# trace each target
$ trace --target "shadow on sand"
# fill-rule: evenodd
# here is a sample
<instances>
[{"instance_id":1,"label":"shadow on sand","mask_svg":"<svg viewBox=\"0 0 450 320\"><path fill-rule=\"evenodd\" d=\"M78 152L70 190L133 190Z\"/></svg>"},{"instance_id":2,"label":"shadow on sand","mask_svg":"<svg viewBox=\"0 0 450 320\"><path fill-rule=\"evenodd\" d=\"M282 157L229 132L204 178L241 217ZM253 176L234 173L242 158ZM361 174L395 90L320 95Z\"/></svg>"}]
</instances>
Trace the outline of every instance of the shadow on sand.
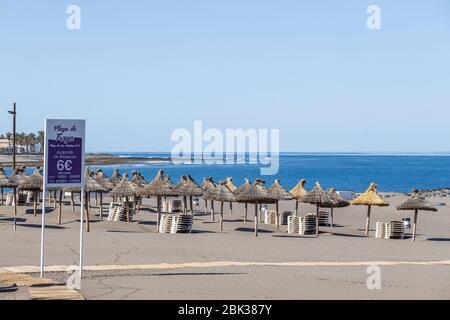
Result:
<instances>
[{"instance_id":1,"label":"shadow on sand","mask_svg":"<svg viewBox=\"0 0 450 320\"><path fill-rule=\"evenodd\" d=\"M253 228L239 227L241 228L236 228L235 231L250 232L254 232L254 229ZM258 229L258 233L274 233L274 231L266 230L262 229Z\"/></svg>"}]
</instances>

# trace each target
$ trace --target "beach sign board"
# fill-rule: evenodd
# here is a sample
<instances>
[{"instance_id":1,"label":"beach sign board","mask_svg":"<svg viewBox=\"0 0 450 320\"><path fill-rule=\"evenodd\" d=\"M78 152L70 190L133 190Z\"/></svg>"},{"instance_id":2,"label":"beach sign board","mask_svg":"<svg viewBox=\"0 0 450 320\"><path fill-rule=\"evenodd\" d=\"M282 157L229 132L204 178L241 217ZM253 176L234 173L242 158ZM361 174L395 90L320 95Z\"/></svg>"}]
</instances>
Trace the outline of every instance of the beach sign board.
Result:
<instances>
[{"instance_id":1,"label":"beach sign board","mask_svg":"<svg viewBox=\"0 0 450 320\"><path fill-rule=\"evenodd\" d=\"M44 275L44 255L45 239L46 193L49 187L57 187L61 188L68 187L78 187L84 191L85 133L85 120L59 119L45 119L44 158L44 174L42 203L43 213L41 216L41 240L40 263L40 269L41 279ZM84 192L81 192L80 215L80 263L78 273L80 280L83 268L83 224Z\"/></svg>"},{"instance_id":2,"label":"beach sign board","mask_svg":"<svg viewBox=\"0 0 450 320\"><path fill-rule=\"evenodd\" d=\"M79 187L83 184L84 172L85 120L67 120L47 119L45 136L46 142L46 157L45 161L46 187Z\"/></svg>"}]
</instances>

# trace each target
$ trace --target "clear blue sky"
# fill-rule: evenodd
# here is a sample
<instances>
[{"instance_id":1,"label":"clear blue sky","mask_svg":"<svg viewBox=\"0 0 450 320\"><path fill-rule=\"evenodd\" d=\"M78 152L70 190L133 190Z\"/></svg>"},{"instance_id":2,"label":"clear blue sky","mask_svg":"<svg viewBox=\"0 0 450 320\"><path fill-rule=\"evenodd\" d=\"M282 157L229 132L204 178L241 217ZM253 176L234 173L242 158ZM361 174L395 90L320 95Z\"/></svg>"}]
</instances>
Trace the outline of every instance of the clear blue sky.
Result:
<instances>
[{"instance_id":1,"label":"clear blue sky","mask_svg":"<svg viewBox=\"0 0 450 320\"><path fill-rule=\"evenodd\" d=\"M205 128L280 128L281 151L450 151L450 0L390 0L316 1L280 0L102 1L98 0L46 1L0 0L0 132L12 130L6 110L14 100L20 109L18 131L41 130L43 118L76 117L87 119L88 151L169 151L174 144L169 138L175 128L192 128L194 120L203 120ZM380 31L369 31L366 26L366 9L371 3L381 6L382 27ZM74 3L81 7L81 31L69 31L66 27L66 7Z\"/></svg>"}]
</instances>

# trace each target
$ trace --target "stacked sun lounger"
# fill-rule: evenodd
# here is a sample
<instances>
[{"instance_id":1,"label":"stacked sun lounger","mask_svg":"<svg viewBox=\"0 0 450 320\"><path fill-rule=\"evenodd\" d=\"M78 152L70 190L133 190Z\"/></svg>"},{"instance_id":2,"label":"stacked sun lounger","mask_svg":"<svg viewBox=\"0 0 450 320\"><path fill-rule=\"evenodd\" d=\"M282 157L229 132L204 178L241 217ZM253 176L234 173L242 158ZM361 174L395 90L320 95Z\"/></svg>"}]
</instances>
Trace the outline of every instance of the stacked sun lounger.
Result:
<instances>
[{"instance_id":1,"label":"stacked sun lounger","mask_svg":"<svg viewBox=\"0 0 450 320\"><path fill-rule=\"evenodd\" d=\"M272 210L266 210L264 213L264 223L266 224L277 225L277 220L278 218L276 212Z\"/></svg>"},{"instance_id":2,"label":"stacked sun lounger","mask_svg":"<svg viewBox=\"0 0 450 320\"><path fill-rule=\"evenodd\" d=\"M375 236L376 238L389 239L403 239L404 237L404 225L402 221L390 221L385 223L381 222L377 222L376 225L376 229Z\"/></svg>"},{"instance_id":3,"label":"stacked sun lounger","mask_svg":"<svg viewBox=\"0 0 450 320\"><path fill-rule=\"evenodd\" d=\"M280 225L287 225L288 223L288 217L292 216L292 211L282 211L279 213Z\"/></svg>"},{"instance_id":4,"label":"stacked sun lounger","mask_svg":"<svg viewBox=\"0 0 450 320\"><path fill-rule=\"evenodd\" d=\"M193 220L193 216L188 214L170 215L172 214L163 214L160 221L159 232L162 233L190 233L192 230Z\"/></svg>"},{"instance_id":5,"label":"stacked sun lounger","mask_svg":"<svg viewBox=\"0 0 450 320\"><path fill-rule=\"evenodd\" d=\"M289 216L288 219L288 233L291 234L300 234L300 219L303 217L295 216Z\"/></svg>"},{"instance_id":6,"label":"stacked sun lounger","mask_svg":"<svg viewBox=\"0 0 450 320\"><path fill-rule=\"evenodd\" d=\"M17 198L18 202L19 205L23 205L27 203L27 195L23 193L19 193ZM6 197L5 205L8 206L12 206L14 205L13 200L14 198L13 193L8 193Z\"/></svg>"},{"instance_id":7,"label":"stacked sun lounger","mask_svg":"<svg viewBox=\"0 0 450 320\"><path fill-rule=\"evenodd\" d=\"M326 211L319 211L319 226L328 226L329 224L329 213ZM316 216L316 213L308 213L305 215L311 215Z\"/></svg>"},{"instance_id":8,"label":"stacked sun lounger","mask_svg":"<svg viewBox=\"0 0 450 320\"><path fill-rule=\"evenodd\" d=\"M309 235L315 235L316 233L316 223L317 219L316 215L306 215L303 217L289 216L288 219L288 233L294 234Z\"/></svg>"},{"instance_id":9,"label":"stacked sun lounger","mask_svg":"<svg viewBox=\"0 0 450 320\"><path fill-rule=\"evenodd\" d=\"M13 198L13 193L9 193L6 195L6 199L5 204L7 206L13 206L13 202L14 196Z\"/></svg>"},{"instance_id":10,"label":"stacked sun lounger","mask_svg":"<svg viewBox=\"0 0 450 320\"><path fill-rule=\"evenodd\" d=\"M377 238L384 239L386 236L386 223L382 222L376 222L376 228L375 237Z\"/></svg>"},{"instance_id":11,"label":"stacked sun lounger","mask_svg":"<svg viewBox=\"0 0 450 320\"><path fill-rule=\"evenodd\" d=\"M29 204L33 203L34 201L34 192L30 191L29 190L26 194L26 203Z\"/></svg>"},{"instance_id":12,"label":"stacked sun lounger","mask_svg":"<svg viewBox=\"0 0 450 320\"><path fill-rule=\"evenodd\" d=\"M110 221L121 221L126 222L128 221L127 214L125 208L125 206L111 203L107 220ZM135 209L134 209L130 207L128 209L130 217L130 221L132 221L135 214Z\"/></svg>"},{"instance_id":13,"label":"stacked sun lounger","mask_svg":"<svg viewBox=\"0 0 450 320\"><path fill-rule=\"evenodd\" d=\"M386 238L389 239L403 239L404 237L404 225L402 221L389 221L386 226Z\"/></svg>"}]
</instances>

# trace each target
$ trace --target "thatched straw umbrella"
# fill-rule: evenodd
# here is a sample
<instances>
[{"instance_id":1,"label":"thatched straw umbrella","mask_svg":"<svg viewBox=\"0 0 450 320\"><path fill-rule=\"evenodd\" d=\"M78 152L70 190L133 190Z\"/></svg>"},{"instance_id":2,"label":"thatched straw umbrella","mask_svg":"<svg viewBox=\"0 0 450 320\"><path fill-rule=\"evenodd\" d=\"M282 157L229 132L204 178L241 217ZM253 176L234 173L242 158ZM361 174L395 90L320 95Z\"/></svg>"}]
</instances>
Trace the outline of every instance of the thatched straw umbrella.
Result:
<instances>
[{"instance_id":1,"label":"thatched straw umbrella","mask_svg":"<svg viewBox=\"0 0 450 320\"><path fill-rule=\"evenodd\" d=\"M270 196L274 199L275 199L277 220L277 226L279 229L279 201L282 200L292 200L293 196L280 184L280 180L279 179L275 179L274 183L269 187L268 186L267 190Z\"/></svg>"},{"instance_id":2,"label":"thatched straw umbrella","mask_svg":"<svg viewBox=\"0 0 450 320\"><path fill-rule=\"evenodd\" d=\"M319 234L319 222L318 224L320 207L329 207L333 206L335 202L334 201L321 187L320 183L316 181L316 185L314 189L301 198L301 202L316 205L316 213L317 217L316 222L316 236L320 235Z\"/></svg>"},{"instance_id":3,"label":"thatched straw umbrella","mask_svg":"<svg viewBox=\"0 0 450 320\"><path fill-rule=\"evenodd\" d=\"M16 167L10 177L11 180L16 183L17 187L13 187L14 201L14 215L17 215L18 195L18 187L21 183L25 182L28 177L28 176L25 171L25 167L16 166Z\"/></svg>"},{"instance_id":4,"label":"thatched straw umbrella","mask_svg":"<svg viewBox=\"0 0 450 320\"><path fill-rule=\"evenodd\" d=\"M131 197L135 197L141 189L143 188L138 185L132 181L128 180L128 175L125 173L123 177L121 182L115 186L113 190L109 192L109 195L113 197L125 198L125 208L127 216L127 222L130 222L130 212L128 206L128 199Z\"/></svg>"},{"instance_id":5,"label":"thatched straw umbrella","mask_svg":"<svg viewBox=\"0 0 450 320\"><path fill-rule=\"evenodd\" d=\"M227 177L226 182L228 188L233 192L236 190L237 190L237 188L232 181L232 177ZM234 203L230 202L229 203L230 215L232 215L233 208L232 204Z\"/></svg>"},{"instance_id":6,"label":"thatched straw umbrella","mask_svg":"<svg viewBox=\"0 0 450 320\"><path fill-rule=\"evenodd\" d=\"M8 177L3 169L3 168L0 167L0 189L1 193L0 204L3 205L3 195L4 197L3 190L5 188L16 188L17 186L17 185L12 179ZM15 204L15 200L14 198L14 202ZM15 194L14 197L15 199Z\"/></svg>"},{"instance_id":7,"label":"thatched straw umbrella","mask_svg":"<svg viewBox=\"0 0 450 320\"><path fill-rule=\"evenodd\" d=\"M357 198L350 203L353 205L363 205L368 206L365 231L366 235L369 235L370 216L371 212L371 206L389 206L389 203L385 201L381 195L377 191L377 186L375 182L372 182L367 190Z\"/></svg>"},{"instance_id":8,"label":"thatched straw umbrella","mask_svg":"<svg viewBox=\"0 0 450 320\"><path fill-rule=\"evenodd\" d=\"M223 180L225 181L221 181L219 185L215 188L213 193L212 194L212 199L216 200L221 202L220 221L220 231L223 231L223 203L226 202L230 202L236 201L236 199L233 193L230 189L227 184L227 180Z\"/></svg>"},{"instance_id":9,"label":"thatched straw umbrella","mask_svg":"<svg viewBox=\"0 0 450 320\"><path fill-rule=\"evenodd\" d=\"M23 181L23 182L19 184L19 189L25 191L29 191L33 192L34 196L34 216L38 215L37 214L37 208L38 194L43 191L43 177L42 175L39 167L37 167L34 173Z\"/></svg>"},{"instance_id":10,"label":"thatched straw umbrella","mask_svg":"<svg viewBox=\"0 0 450 320\"><path fill-rule=\"evenodd\" d=\"M188 176L183 176L180 178L180 182L175 186L175 192L183 197L184 205L184 209L186 213L187 211L187 197L189 196L190 197L190 201L191 211L193 215L193 207L192 198L193 196L197 197L203 195L203 191L200 187L190 175Z\"/></svg>"},{"instance_id":11,"label":"thatched straw umbrella","mask_svg":"<svg viewBox=\"0 0 450 320\"><path fill-rule=\"evenodd\" d=\"M212 177L207 177L209 178L205 178L200 186L200 187L203 191L203 197L205 204L205 214L207 214L207 205L209 199L211 202L211 220L214 221L214 200L212 196L214 191L217 186L214 182Z\"/></svg>"},{"instance_id":12,"label":"thatched straw umbrella","mask_svg":"<svg viewBox=\"0 0 450 320\"><path fill-rule=\"evenodd\" d=\"M248 203L255 203L255 236L258 236L258 225L259 221L258 212L259 212L258 208L258 204L265 203L272 203L273 199L264 187L261 179L256 179L253 184L245 183L239 189L235 190L236 200L241 202Z\"/></svg>"},{"instance_id":13,"label":"thatched straw umbrella","mask_svg":"<svg viewBox=\"0 0 450 320\"><path fill-rule=\"evenodd\" d=\"M350 204L349 202L345 200L337 193L335 188L329 188L327 191L328 195L334 200L334 204L330 207L331 223L331 227L333 227L334 219L334 208L341 208L349 206Z\"/></svg>"},{"instance_id":14,"label":"thatched straw umbrella","mask_svg":"<svg viewBox=\"0 0 450 320\"><path fill-rule=\"evenodd\" d=\"M291 189L289 193L291 194L296 201L294 215L297 216L298 212L298 204L300 200L301 202L302 197L306 195L308 193L307 192L304 187L306 181L305 179L301 179L296 186L292 189Z\"/></svg>"},{"instance_id":15,"label":"thatched straw umbrella","mask_svg":"<svg viewBox=\"0 0 450 320\"><path fill-rule=\"evenodd\" d=\"M161 205L161 197L173 196L177 195L174 190L174 186L166 181L164 177L164 170L159 170L157 174L153 180L140 190L137 191L138 195L145 196L157 196L157 230L159 230L160 221Z\"/></svg>"},{"instance_id":16,"label":"thatched straw umbrella","mask_svg":"<svg viewBox=\"0 0 450 320\"><path fill-rule=\"evenodd\" d=\"M237 194L241 191L239 190L244 190L250 188L252 184L251 183L248 178L245 177L244 180L244 184L240 185L242 186L238 188L233 191L234 195L235 194L237 202L245 203L245 207L244 222L247 222L248 208L248 202L242 201L241 202L237 196Z\"/></svg>"},{"instance_id":17,"label":"thatched straw umbrella","mask_svg":"<svg viewBox=\"0 0 450 320\"><path fill-rule=\"evenodd\" d=\"M132 181L143 187L148 184L148 183L143 176L139 171L133 171L132 174L133 178L132 176L131 182Z\"/></svg>"},{"instance_id":18,"label":"thatched straw umbrella","mask_svg":"<svg viewBox=\"0 0 450 320\"><path fill-rule=\"evenodd\" d=\"M416 235L416 230L417 218L419 210L436 212L437 208L433 206L430 202L426 200L424 196L420 194L416 188L414 188L411 196L404 202L401 205L397 206L397 210L414 210L414 214L413 233L412 241L415 241Z\"/></svg>"},{"instance_id":19,"label":"thatched straw umbrella","mask_svg":"<svg viewBox=\"0 0 450 320\"><path fill-rule=\"evenodd\" d=\"M121 182L123 177L121 175L119 172L119 169L115 168L111 177L109 178L113 185L116 186Z\"/></svg>"}]
</instances>

